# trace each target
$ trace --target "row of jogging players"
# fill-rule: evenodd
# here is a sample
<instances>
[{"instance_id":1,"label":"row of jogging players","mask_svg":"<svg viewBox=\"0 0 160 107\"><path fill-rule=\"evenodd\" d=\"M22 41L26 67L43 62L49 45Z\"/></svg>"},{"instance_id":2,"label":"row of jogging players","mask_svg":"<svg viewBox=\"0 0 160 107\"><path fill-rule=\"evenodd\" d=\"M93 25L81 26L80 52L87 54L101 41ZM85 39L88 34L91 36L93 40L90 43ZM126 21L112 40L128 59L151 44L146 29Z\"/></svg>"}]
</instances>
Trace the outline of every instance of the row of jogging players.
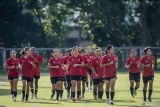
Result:
<instances>
[{"instance_id":1,"label":"row of jogging players","mask_svg":"<svg viewBox=\"0 0 160 107\"><path fill-rule=\"evenodd\" d=\"M94 99L102 100L103 95L104 91L103 86L106 85L105 94L106 92L106 102L110 104L114 104L115 89L114 89L117 76L118 58L114 52L114 48L113 45L108 45L106 49L105 54L99 47L93 50L89 45L85 51L81 48L77 46L66 50L64 56L61 50L54 49L51 53L51 57L48 61L48 66L50 69L50 78L52 86L51 100L56 92L56 100L62 97L63 93L63 86L65 82L65 87L67 91L67 97L74 101L84 98L87 80L88 80L88 73L91 78L90 82L93 83L93 93ZM31 87L31 94L32 92L31 98L37 98L38 88L38 81L40 78L40 65L43 61L43 57L36 53L36 49L33 47L25 47L20 53L20 58L16 58L16 51L14 50L10 51L10 58L7 59L4 65L4 67L8 69L8 79L10 83L11 88L11 92L13 101L16 101L17 91L17 87L19 74L18 70L21 69L23 87L22 88L22 101L28 101L29 93ZM130 51L128 59L126 60L125 67L129 68L130 92L132 97L135 97L140 84L140 68L142 68L143 86L143 93L144 105L147 100L146 95L147 91L147 87L149 88L148 101L150 102L152 101L151 97L152 95L154 75L154 58L152 55L151 48L147 46L144 50L144 55L140 57L137 56L137 50L133 49ZM135 81L135 86L133 85Z\"/></svg>"}]
</instances>

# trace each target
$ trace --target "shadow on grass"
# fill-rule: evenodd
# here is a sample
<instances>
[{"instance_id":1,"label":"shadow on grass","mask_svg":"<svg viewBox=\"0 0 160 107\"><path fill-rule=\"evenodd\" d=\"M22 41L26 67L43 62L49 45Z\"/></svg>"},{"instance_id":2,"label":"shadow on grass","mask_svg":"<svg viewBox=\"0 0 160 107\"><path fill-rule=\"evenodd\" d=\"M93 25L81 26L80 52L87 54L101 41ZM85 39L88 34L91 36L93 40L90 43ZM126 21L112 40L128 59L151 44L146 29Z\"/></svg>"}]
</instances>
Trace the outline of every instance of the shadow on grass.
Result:
<instances>
[{"instance_id":1,"label":"shadow on grass","mask_svg":"<svg viewBox=\"0 0 160 107\"><path fill-rule=\"evenodd\" d=\"M1 107L5 107L7 106L1 105L0 106Z\"/></svg>"},{"instance_id":2,"label":"shadow on grass","mask_svg":"<svg viewBox=\"0 0 160 107\"><path fill-rule=\"evenodd\" d=\"M133 105L124 105L118 104L114 104L114 106L118 106L122 107L126 106L129 107L141 107L143 106ZM145 107L146 107L146 106L145 105Z\"/></svg>"},{"instance_id":3,"label":"shadow on grass","mask_svg":"<svg viewBox=\"0 0 160 107\"><path fill-rule=\"evenodd\" d=\"M31 103L36 104L62 104L59 102L47 102L43 101L45 102L41 101L36 101L34 102L31 101L27 102L23 102L27 104L27 103L30 104L28 103L33 104ZM15 101L18 102L22 102L20 101Z\"/></svg>"},{"instance_id":4,"label":"shadow on grass","mask_svg":"<svg viewBox=\"0 0 160 107\"><path fill-rule=\"evenodd\" d=\"M11 95L10 89L0 89L0 96ZM18 94L20 94L21 90L19 88L18 90Z\"/></svg>"},{"instance_id":5,"label":"shadow on grass","mask_svg":"<svg viewBox=\"0 0 160 107\"><path fill-rule=\"evenodd\" d=\"M115 102L135 102L137 101L129 100L115 100Z\"/></svg>"},{"instance_id":6,"label":"shadow on grass","mask_svg":"<svg viewBox=\"0 0 160 107\"><path fill-rule=\"evenodd\" d=\"M39 101L37 102L29 102L27 103L32 103L36 104L34 103L43 104L62 104L59 102L52 102L54 103L50 102L43 102Z\"/></svg>"},{"instance_id":7,"label":"shadow on grass","mask_svg":"<svg viewBox=\"0 0 160 107\"><path fill-rule=\"evenodd\" d=\"M66 102L73 103L105 103L105 100L100 101L91 99L89 100L90 99L86 100L88 99L83 100L83 99L79 101L75 101L69 100L70 101L66 100Z\"/></svg>"},{"instance_id":8,"label":"shadow on grass","mask_svg":"<svg viewBox=\"0 0 160 107\"><path fill-rule=\"evenodd\" d=\"M49 101L50 100L51 102L52 99L47 98L49 99L43 98L39 98L36 100L44 100Z\"/></svg>"}]
</instances>

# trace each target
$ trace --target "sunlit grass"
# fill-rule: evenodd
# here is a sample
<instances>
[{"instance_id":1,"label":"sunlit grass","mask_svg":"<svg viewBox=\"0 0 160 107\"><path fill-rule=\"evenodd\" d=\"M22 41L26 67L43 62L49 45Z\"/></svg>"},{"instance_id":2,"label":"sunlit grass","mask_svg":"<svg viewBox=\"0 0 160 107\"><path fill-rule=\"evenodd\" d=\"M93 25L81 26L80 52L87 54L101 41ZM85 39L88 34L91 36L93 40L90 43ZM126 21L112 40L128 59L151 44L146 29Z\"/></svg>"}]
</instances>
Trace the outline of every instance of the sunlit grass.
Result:
<instances>
[{"instance_id":1,"label":"sunlit grass","mask_svg":"<svg viewBox=\"0 0 160 107\"><path fill-rule=\"evenodd\" d=\"M143 100L142 91L142 87L143 85L141 81L141 85L137 95L134 99L130 96L129 87L128 74L126 73L118 73L116 85L115 103L114 106L113 106L106 104L105 99L105 92L103 96L103 101L101 102L94 100L93 101L92 91L87 91L85 95L85 99L82 100L74 103L72 101L68 101L66 97L66 91L63 96L64 99L61 101L57 102L54 100L50 100L51 88L49 74L45 74L42 76L41 77L39 84L39 92L38 96L39 98L40 99L36 100L29 99L29 103L27 103L21 102L21 89L22 85L20 80L18 86L18 93L17 102L14 102L11 100L10 89L8 81L7 81L1 85L0 86L0 107L54 107L77 107L107 107L105 106L110 107L108 106L115 107L141 107L142 102ZM158 73L155 74L154 87L153 98L153 102L149 103L147 103L147 107L160 107L160 74ZM2 78L5 80L5 77L3 77L0 78L2 81Z\"/></svg>"}]
</instances>

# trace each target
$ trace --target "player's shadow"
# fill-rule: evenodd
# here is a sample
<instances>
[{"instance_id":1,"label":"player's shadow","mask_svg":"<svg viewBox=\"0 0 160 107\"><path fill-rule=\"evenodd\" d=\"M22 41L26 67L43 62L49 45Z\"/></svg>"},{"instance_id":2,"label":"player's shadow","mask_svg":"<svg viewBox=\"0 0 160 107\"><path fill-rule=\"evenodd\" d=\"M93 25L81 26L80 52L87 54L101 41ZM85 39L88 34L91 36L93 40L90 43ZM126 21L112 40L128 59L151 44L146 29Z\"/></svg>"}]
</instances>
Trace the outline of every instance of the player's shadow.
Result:
<instances>
[{"instance_id":1,"label":"player's shadow","mask_svg":"<svg viewBox=\"0 0 160 107\"><path fill-rule=\"evenodd\" d=\"M2 96L11 95L10 90L11 89L0 89L0 95ZM19 89L18 88L18 93L16 94L20 94L21 90Z\"/></svg>"},{"instance_id":2,"label":"player's shadow","mask_svg":"<svg viewBox=\"0 0 160 107\"><path fill-rule=\"evenodd\" d=\"M160 98L152 98L152 100L160 100Z\"/></svg>"},{"instance_id":3,"label":"player's shadow","mask_svg":"<svg viewBox=\"0 0 160 107\"><path fill-rule=\"evenodd\" d=\"M49 99L43 98L39 98L36 100L46 100L47 101L52 100L54 99Z\"/></svg>"},{"instance_id":4,"label":"player's shadow","mask_svg":"<svg viewBox=\"0 0 160 107\"><path fill-rule=\"evenodd\" d=\"M52 102L40 101L36 101L32 102L34 101L28 101L30 102L25 102L23 103L27 103L40 104L62 104L59 102ZM18 102L22 102L20 101L15 101Z\"/></svg>"},{"instance_id":5,"label":"player's shadow","mask_svg":"<svg viewBox=\"0 0 160 107\"><path fill-rule=\"evenodd\" d=\"M135 102L137 101L129 100L115 100L115 102Z\"/></svg>"},{"instance_id":6,"label":"player's shadow","mask_svg":"<svg viewBox=\"0 0 160 107\"><path fill-rule=\"evenodd\" d=\"M75 101L70 101L70 103L106 103L106 100L98 101L99 100L89 99L91 100L87 99L89 100L86 99L85 100Z\"/></svg>"},{"instance_id":7,"label":"player's shadow","mask_svg":"<svg viewBox=\"0 0 160 107\"><path fill-rule=\"evenodd\" d=\"M62 104L59 102L52 102L54 103L50 102L45 102L38 101L34 102L26 102L28 103L41 104Z\"/></svg>"},{"instance_id":8,"label":"player's shadow","mask_svg":"<svg viewBox=\"0 0 160 107\"><path fill-rule=\"evenodd\" d=\"M1 105L0 106L1 107L5 107L7 106Z\"/></svg>"},{"instance_id":9,"label":"player's shadow","mask_svg":"<svg viewBox=\"0 0 160 107\"><path fill-rule=\"evenodd\" d=\"M127 107L141 107L143 106L133 105L125 105L115 104L112 106L117 106L122 107L126 106ZM145 107L147 107L146 105Z\"/></svg>"}]
</instances>

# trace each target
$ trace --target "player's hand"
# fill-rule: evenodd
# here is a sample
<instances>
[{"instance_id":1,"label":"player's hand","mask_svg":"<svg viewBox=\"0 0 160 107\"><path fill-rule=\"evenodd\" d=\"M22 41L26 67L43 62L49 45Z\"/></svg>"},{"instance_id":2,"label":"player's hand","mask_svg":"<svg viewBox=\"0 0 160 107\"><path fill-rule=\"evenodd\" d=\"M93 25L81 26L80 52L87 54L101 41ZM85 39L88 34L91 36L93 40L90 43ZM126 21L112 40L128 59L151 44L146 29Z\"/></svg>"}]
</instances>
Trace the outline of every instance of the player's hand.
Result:
<instances>
[{"instance_id":1,"label":"player's hand","mask_svg":"<svg viewBox=\"0 0 160 107\"><path fill-rule=\"evenodd\" d=\"M150 67L150 64L147 64L146 67Z\"/></svg>"},{"instance_id":2,"label":"player's hand","mask_svg":"<svg viewBox=\"0 0 160 107\"><path fill-rule=\"evenodd\" d=\"M128 65L125 67L130 68L131 65Z\"/></svg>"},{"instance_id":3,"label":"player's hand","mask_svg":"<svg viewBox=\"0 0 160 107\"><path fill-rule=\"evenodd\" d=\"M53 68L59 68L59 65L57 65Z\"/></svg>"},{"instance_id":4,"label":"player's hand","mask_svg":"<svg viewBox=\"0 0 160 107\"><path fill-rule=\"evenodd\" d=\"M16 67L14 66L10 66L9 69L14 69Z\"/></svg>"},{"instance_id":5,"label":"player's hand","mask_svg":"<svg viewBox=\"0 0 160 107\"><path fill-rule=\"evenodd\" d=\"M31 60L30 64L32 65L33 63Z\"/></svg>"},{"instance_id":6,"label":"player's hand","mask_svg":"<svg viewBox=\"0 0 160 107\"><path fill-rule=\"evenodd\" d=\"M112 60L109 64L111 65L115 63L113 62Z\"/></svg>"},{"instance_id":7,"label":"player's hand","mask_svg":"<svg viewBox=\"0 0 160 107\"><path fill-rule=\"evenodd\" d=\"M98 78L100 76L96 73L95 72L95 77Z\"/></svg>"},{"instance_id":8,"label":"player's hand","mask_svg":"<svg viewBox=\"0 0 160 107\"><path fill-rule=\"evenodd\" d=\"M77 67L78 65L79 64L74 64L73 67Z\"/></svg>"}]
</instances>

